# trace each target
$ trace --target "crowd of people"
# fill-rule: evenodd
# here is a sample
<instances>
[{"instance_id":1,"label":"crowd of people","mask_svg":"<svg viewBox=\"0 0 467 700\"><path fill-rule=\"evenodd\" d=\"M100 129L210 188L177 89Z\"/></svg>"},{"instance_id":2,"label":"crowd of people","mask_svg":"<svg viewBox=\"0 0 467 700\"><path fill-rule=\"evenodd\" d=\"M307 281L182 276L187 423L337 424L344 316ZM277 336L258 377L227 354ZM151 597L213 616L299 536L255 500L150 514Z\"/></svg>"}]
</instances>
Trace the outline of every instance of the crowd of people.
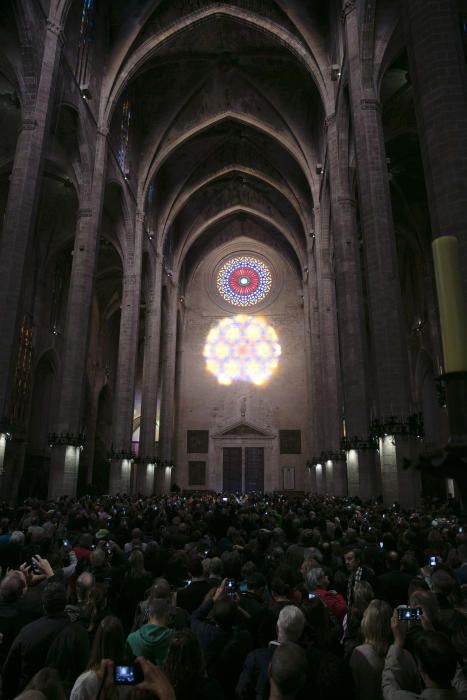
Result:
<instances>
[{"instance_id":1,"label":"crowd of people","mask_svg":"<svg viewBox=\"0 0 467 700\"><path fill-rule=\"evenodd\" d=\"M357 499L318 496L186 494L175 493L159 497L117 496L66 498L46 503L31 499L16 508L0 506L0 647L2 698L33 700L126 700L131 698L173 700L407 700L420 697L435 700L467 699L467 530L454 502L426 502L414 512L404 512L397 503L388 508L379 499L364 504Z\"/></svg>"}]
</instances>

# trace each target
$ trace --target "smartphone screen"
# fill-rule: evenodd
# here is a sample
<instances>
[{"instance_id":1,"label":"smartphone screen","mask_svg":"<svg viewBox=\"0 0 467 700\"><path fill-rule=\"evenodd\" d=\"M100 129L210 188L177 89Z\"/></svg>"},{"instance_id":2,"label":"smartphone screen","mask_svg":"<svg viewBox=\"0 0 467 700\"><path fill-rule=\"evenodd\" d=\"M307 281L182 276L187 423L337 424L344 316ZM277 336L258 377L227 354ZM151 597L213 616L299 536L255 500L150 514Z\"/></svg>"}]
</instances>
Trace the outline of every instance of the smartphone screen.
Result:
<instances>
[{"instance_id":1,"label":"smartphone screen","mask_svg":"<svg viewBox=\"0 0 467 700\"><path fill-rule=\"evenodd\" d=\"M419 620L423 610L419 607L414 608L398 608L398 620L401 621L405 620L410 621Z\"/></svg>"},{"instance_id":2,"label":"smartphone screen","mask_svg":"<svg viewBox=\"0 0 467 700\"><path fill-rule=\"evenodd\" d=\"M438 562L438 557L436 556L430 556L429 561L429 565L432 566L436 566Z\"/></svg>"},{"instance_id":3,"label":"smartphone screen","mask_svg":"<svg viewBox=\"0 0 467 700\"><path fill-rule=\"evenodd\" d=\"M114 665L114 683L118 685L135 685L140 682L141 674L138 667L134 665Z\"/></svg>"},{"instance_id":4,"label":"smartphone screen","mask_svg":"<svg viewBox=\"0 0 467 700\"><path fill-rule=\"evenodd\" d=\"M234 579L227 579L226 586L226 591L228 596L232 596L235 594L236 590L236 583Z\"/></svg>"}]
</instances>

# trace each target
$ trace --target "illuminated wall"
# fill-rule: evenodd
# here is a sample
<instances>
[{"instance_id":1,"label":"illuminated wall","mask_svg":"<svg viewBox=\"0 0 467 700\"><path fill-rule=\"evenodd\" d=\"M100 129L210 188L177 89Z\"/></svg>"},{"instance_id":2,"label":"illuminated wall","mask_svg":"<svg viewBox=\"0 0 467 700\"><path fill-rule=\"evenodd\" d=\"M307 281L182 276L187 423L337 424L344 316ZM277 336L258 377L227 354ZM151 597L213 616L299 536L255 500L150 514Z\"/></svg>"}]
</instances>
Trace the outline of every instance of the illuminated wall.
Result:
<instances>
[{"instance_id":1,"label":"illuminated wall","mask_svg":"<svg viewBox=\"0 0 467 700\"><path fill-rule=\"evenodd\" d=\"M213 437L234 426L246 424L275 437L264 443L267 456L265 464L265 489L269 490L282 488L284 467L295 467L295 489L303 489L307 446L307 431L308 419L304 321L301 282L296 269L276 251L244 237L205 256L193 273L184 294L184 316L178 380L179 391L177 416L176 465L175 481L183 488L188 487L188 462L206 462L206 488L222 490L222 451ZM302 454L284 455L279 452L278 430L299 429L302 436ZM187 430L209 430L209 453L192 454L187 452ZM261 270L255 269L256 261L265 273L266 286L261 285ZM264 296L253 303L245 304L248 296L252 302L257 292L259 298L265 290ZM264 444L248 438L250 445ZM258 279L253 275L252 270L258 272ZM230 294L240 295L240 301Z\"/></svg>"}]
</instances>

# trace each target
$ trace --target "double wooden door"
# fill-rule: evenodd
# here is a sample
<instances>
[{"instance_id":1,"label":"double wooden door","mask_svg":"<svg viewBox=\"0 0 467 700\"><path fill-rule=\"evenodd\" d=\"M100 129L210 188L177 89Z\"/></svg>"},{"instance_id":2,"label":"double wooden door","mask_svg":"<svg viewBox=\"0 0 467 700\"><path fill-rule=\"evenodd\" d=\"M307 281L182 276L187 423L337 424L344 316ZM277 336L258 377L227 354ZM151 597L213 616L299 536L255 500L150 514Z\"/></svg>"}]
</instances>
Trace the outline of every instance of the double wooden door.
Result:
<instances>
[{"instance_id":1,"label":"double wooden door","mask_svg":"<svg viewBox=\"0 0 467 700\"><path fill-rule=\"evenodd\" d=\"M264 447L223 447L223 491L228 493L237 492L264 492Z\"/></svg>"}]
</instances>

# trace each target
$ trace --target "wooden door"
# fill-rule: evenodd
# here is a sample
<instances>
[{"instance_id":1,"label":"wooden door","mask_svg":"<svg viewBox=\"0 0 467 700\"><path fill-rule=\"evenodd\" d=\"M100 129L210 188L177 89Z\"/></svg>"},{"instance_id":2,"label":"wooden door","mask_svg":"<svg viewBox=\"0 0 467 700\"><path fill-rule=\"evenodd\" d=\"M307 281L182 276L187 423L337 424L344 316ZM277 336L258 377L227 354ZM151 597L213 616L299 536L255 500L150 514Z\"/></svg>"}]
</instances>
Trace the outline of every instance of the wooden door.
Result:
<instances>
[{"instance_id":1,"label":"wooden door","mask_svg":"<svg viewBox=\"0 0 467 700\"><path fill-rule=\"evenodd\" d=\"M242 447L223 447L223 491L227 493L240 492L242 491Z\"/></svg>"},{"instance_id":2,"label":"wooden door","mask_svg":"<svg viewBox=\"0 0 467 700\"><path fill-rule=\"evenodd\" d=\"M255 491L256 492L264 492L264 447L245 447L245 490L247 493Z\"/></svg>"}]
</instances>

